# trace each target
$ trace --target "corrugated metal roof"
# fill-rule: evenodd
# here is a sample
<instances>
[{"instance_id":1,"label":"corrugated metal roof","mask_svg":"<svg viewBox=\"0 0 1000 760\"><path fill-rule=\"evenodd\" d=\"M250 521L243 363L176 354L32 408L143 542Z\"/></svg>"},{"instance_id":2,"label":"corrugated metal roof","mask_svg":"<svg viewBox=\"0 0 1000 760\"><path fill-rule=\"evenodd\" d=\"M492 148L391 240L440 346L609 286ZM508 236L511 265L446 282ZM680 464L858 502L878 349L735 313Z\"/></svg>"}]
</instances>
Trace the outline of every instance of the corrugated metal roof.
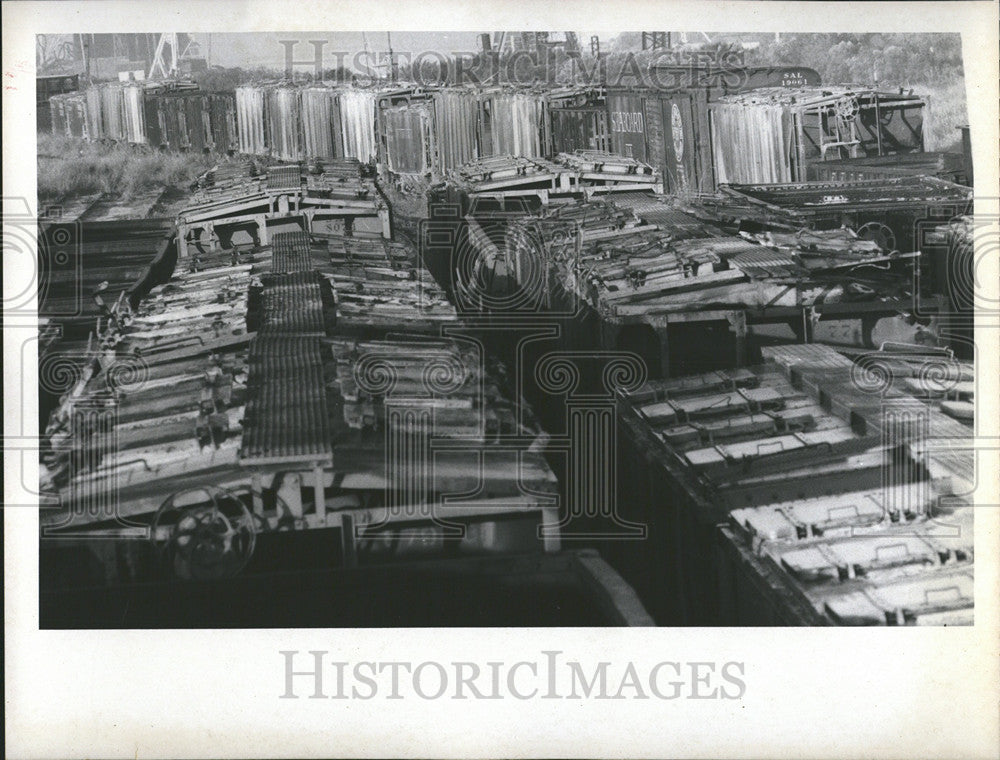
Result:
<instances>
[{"instance_id":1,"label":"corrugated metal roof","mask_svg":"<svg viewBox=\"0 0 1000 760\"><path fill-rule=\"evenodd\" d=\"M301 231L274 234L272 256L273 274L262 278L262 311L260 328L249 349L248 398L240 456L245 463L329 457L332 447L326 384L323 339L326 335L319 275L312 269L307 235Z\"/></svg>"},{"instance_id":2,"label":"corrugated metal roof","mask_svg":"<svg viewBox=\"0 0 1000 760\"><path fill-rule=\"evenodd\" d=\"M273 335L278 334L301 335L310 334L325 335L322 296L320 286L322 279L317 272L298 271L292 274L279 274L265 275L261 278L263 283L261 324L258 329L259 334Z\"/></svg>"},{"instance_id":3,"label":"corrugated metal roof","mask_svg":"<svg viewBox=\"0 0 1000 760\"><path fill-rule=\"evenodd\" d=\"M296 189L300 187L302 181L301 168L297 165L281 166L272 167L267 170L267 175L266 186L268 190L275 190Z\"/></svg>"},{"instance_id":4,"label":"corrugated metal roof","mask_svg":"<svg viewBox=\"0 0 1000 760\"><path fill-rule=\"evenodd\" d=\"M248 390L250 398L246 410L240 457L245 462L260 462L287 459L328 459L332 452L331 433L325 383L322 339L318 336L280 334L276 335L259 335L252 340L250 348Z\"/></svg>"},{"instance_id":5,"label":"corrugated metal roof","mask_svg":"<svg viewBox=\"0 0 1000 760\"><path fill-rule=\"evenodd\" d=\"M278 274L311 271L313 267L311 262L309 236L304 232L287 232L274 235L272 242L272 272ZM299 182L298 167L289 167L294 170L294 181ZM269 186L271 186L273 169L268 176ZM282 181L279 177L275 181Z\"/></svg>"}]
</instances>

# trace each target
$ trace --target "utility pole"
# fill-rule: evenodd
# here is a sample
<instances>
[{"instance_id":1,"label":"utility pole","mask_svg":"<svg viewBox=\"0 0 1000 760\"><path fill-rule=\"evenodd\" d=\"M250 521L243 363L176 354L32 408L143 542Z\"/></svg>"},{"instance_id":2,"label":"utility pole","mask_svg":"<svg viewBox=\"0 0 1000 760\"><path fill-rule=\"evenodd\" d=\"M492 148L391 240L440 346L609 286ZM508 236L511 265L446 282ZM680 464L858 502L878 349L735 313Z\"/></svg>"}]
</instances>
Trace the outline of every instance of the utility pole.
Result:
<instances>
[{"instance_id":1,"label":"utility pole","mask_svg":"<svg viewBox=\"0 0 1000 760\"><path fill-rule=\"evenodd\" d=\"M394 84L397 80L397 70L391 43L391 35L389 31L386 32L387 39L389 60L390 72L390 79Z\"/></svg>"},{"instance_id":2,"label":"utility pole","mask_svg":"<svg viewBox=\"0 0 1000 760\"><path fill-rule=\"evenodd\" d=\"M85 35L79 34L81 53L83 59L86 79L89 83L90 79L90 46L86 40ZM92 40L92 34L91 36L91 42Z\"/></svg>"}]
</instances>

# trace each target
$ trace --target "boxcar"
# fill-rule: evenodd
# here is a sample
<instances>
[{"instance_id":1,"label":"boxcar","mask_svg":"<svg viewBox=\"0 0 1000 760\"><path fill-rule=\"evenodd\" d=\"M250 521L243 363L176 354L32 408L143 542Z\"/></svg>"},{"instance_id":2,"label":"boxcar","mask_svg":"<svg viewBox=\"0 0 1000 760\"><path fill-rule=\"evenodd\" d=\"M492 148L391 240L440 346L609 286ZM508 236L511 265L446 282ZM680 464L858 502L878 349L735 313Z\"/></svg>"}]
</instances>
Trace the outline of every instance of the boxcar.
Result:
<instances>
[{"instance_id":1,"label":"boxcar","mask_svg":"<svg viewBox=\"0 0 1000 760\"><path fill-rule=\"evenodd\" d=\"M259 85L248 85L235 88L236 117L238 136L238 149L240 153L252 155L261 155L267 152L268 144L265 90Z\"/></svg>"},{"instance_id":2,"label":"boxcar","mask_svg":"<svg viewBox=\"0 0 1000 760\"><path fill-rule=\"evenodd\" d=\"M647 161L647 149L646 116L643 95L631 89L621 91L609 92L607 98L609 131L612 152L622 156L634 158L641 161Z\"/></svg>"},{"instance_id":3,"label":"boxcar","mask_svg":"<svg viewBox=\"0 0 1000 760\"><path fill-rule=\"evenodd\" d=\"M336 90L326 87L307 87L300 90L300 99L302 134L302 147L306 158L337 158L343 154L340 137L341 132L339 104Z\"/></svg>"},{"instance_id":4,"label":"boxcar","mask_svg":"<svg viewBox=\"0 0 1000 760\"><path fill-rule=\"evenodd\" d=\"M296 160L301 156L300 139L300 123L299 94L296 88L288 86L274 86L267 89L267 122L269 130L271 154L283 160Z\"/></svg>"}]
</instances>

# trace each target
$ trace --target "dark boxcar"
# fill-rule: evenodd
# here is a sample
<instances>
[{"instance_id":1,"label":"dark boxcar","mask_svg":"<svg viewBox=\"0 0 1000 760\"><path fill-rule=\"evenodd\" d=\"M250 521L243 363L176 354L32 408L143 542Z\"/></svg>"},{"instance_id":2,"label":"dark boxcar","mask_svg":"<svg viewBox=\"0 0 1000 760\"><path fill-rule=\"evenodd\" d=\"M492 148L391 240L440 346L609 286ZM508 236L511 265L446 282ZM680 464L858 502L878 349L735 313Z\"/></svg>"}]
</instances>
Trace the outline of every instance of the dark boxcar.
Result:
<instances>
[{"instance_id":1,"label":"dark boxcar","mask_svg":"<svg viewBox=\"0 0 1000 760\"><path fill-rule=\"evenodd\" d=\"M666 191L676 193L707 191L714 189L707 110L709 89L681 89L677 90L650 90L612 93L608 95L609 121L612 152L646 161L660 171Z\"/></svg>"},{"instance_id":2,"label":"dark boxcar","mask_svg":"<svg viewBox=\"0 0 1000 760\"><path fill-rule=\"evenodd\" d=\"M64 136L68 135L68 127L66 113L66 106L65 99L61 96L57 95L50 98L51 131L53 135Z\"/></svg>"},{"instance_id":3,"label":"dark boxcar","mask_svg":"<svg viewBox=\"0 0 1000 760\"><path fill-rule=\"evenodd\" d=\"M715 66L662 66L655 69L652 76L654 87L647 89L613 91L608 97L609 122L612 135L611 151L643 159L659 169L664 179L665 191L676 193L713 191L715 186L708 104L732 93L743 93L762 88L792 88L818 85L821 77L815 70L803 67L742 68ZM640 133L644 139L645 155L635 150Z\"/></svg>"},{"instance_id":4,"label":"dark boxcar","mask_svg":"<svg viewBox=\"0 0 1000 760\"><path fill-rule=\"evenodd\" d=\"M152 148L166 148L167 144L161 113L161 103L162 97L159 93L151 92L146 95L143 107L145 119L147 142Z\"/></svg>"},{"instance_id":5,"label":"dark boxcar","mask_svg":"<svg viewBox=\"0 0 1000 760\"><path fill-rule=\"evenodd\" d=\"M665 93L674 93L692 90L707 90L716 95L731 94L761 88L819 86L822 79L816 70L806 67L747 67L728 65L723 61L709 65L689 64L685 65L677 64L654 66L650 72L650 82L655 90Z\"/></svg>"},{"instance_id":6,"label":"dark boxcar","mask_svg":"<svg viewBox=\"0 0 1000 760\"><path fill-rule=\"evenodd\" d=\"M165 94L161 100L161 110L163 129L166 139L167 147L172 150L187 150L190 144L188 139L186 118L182 102L175 96Z\"/></svg>"},{"instance_id":7,"label":"dark boxcar","mask_svg":"<svg viewBox=\"0 0 1000 760\"><path fill-rule=\"evenodd\" d=\"M36 97L37 129L46 130L52 128L51 115L51 97L59 94L77 91L79 87L79 75L41 76L36 77Z\"/></svg>"},{"instance_id":8,"label":"dark boxcar","mask_svg":"<svg viewBox=\"0 0 1000 760\"><path fill-rule=\"evenodd\" d=\"M748 68L743 71L742 81L738 89L746 90L770 87L789 87L794 88L821 85L821 77L816 70L805 67L762 67L760 68ZM728 91L732 92L737 88L727 87Z\"/></svg>"},{"instance_id":9,"label":"dark boxcar","mask_svg":"<svg viewBox=\"0 0 1000 760\"><path fill-rule=\"evenodd\" d=\"M662 168L666 189L671 192L707 192L714 189L714 178L712 169L707 106L708 94L705 90L661 96L659 103L663 121L663 147L665 160Z\"/></svg>"},{"instance_id":10,"label":"dark boxcar","mask_svg":"<svg viewBox=\"0 0 1000 760\"><path fill-rule=\"evenodd\" d=\"M190 151L205 152L211 143L209 120L210 115L207 105L207 100L203 94L186 94L180 97L184 105L189 147Z\"/></svg>"},{"instance_id":11,"label":"dark boxcar","mask_svg":"<svg viewBox=\"0 0 1000 760\"><path fill-rule=\"evenodd\" d=\"M217 152L226 153L236 149L237 145L235 114L235 95L231 92L220 92L207 95L210 112L210 123L212 143L212 148Z\"/></svg>"},{"instance_id":12,"label":"dark boxcar","mask_svg":"<svg viewBox=\"0 0 1000 760\"><path fill-rule=\"evenodd\" d=\"M552 109L550 113L554 153L571 152L578 150L593 150L611 152L611 143L608 128L608 114L605 106L595 106L593 107Z\"/></svg>"},{"instance_id":13,"label":"dark boxcar","mask_svg":"<svg viewBox=\"0 0 1000 760\"><path fill-rule=\"evenodd\" d=\"M644 99L642 95L631 92L608 93L607 99L609 118L608 120L612 153L647 162L646 139L646 118L644 110Z\"/></svg>"}]
</instances>

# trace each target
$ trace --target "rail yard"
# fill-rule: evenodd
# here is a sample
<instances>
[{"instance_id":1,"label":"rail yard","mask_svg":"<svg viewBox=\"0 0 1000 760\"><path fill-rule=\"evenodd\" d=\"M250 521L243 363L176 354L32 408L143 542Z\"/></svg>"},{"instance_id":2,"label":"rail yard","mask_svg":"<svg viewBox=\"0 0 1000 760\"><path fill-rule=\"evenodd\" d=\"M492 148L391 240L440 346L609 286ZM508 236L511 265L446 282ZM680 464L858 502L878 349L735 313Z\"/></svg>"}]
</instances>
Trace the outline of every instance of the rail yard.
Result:
<instances>
[{"instance_id":1,"label":"rail yard","mask_svg":"<svg viewBox=\"0 0 1000 760\"><path fill-rule=\"evenodd\" d=\"M495 625L966 625L973 621L974 364L971 301L956 284L971 267L972 171L968 155L925 151L926 99L917 92L823 81L808 67L742 67L724 71L691 65L660 70L669 87L567 84L424 86L389 80L372 86L251 80L228 92L207 92L180 78L94 83L49 97L47 117L52 135L149 151L209 153L217 163L183 195L131 219L100 213L100 200L39 222L40 240L51 249L77 252L45 274L39 296L39 399L42 445L40 609L42 627L149 627Z\"/></svg>"}]
</instances>

